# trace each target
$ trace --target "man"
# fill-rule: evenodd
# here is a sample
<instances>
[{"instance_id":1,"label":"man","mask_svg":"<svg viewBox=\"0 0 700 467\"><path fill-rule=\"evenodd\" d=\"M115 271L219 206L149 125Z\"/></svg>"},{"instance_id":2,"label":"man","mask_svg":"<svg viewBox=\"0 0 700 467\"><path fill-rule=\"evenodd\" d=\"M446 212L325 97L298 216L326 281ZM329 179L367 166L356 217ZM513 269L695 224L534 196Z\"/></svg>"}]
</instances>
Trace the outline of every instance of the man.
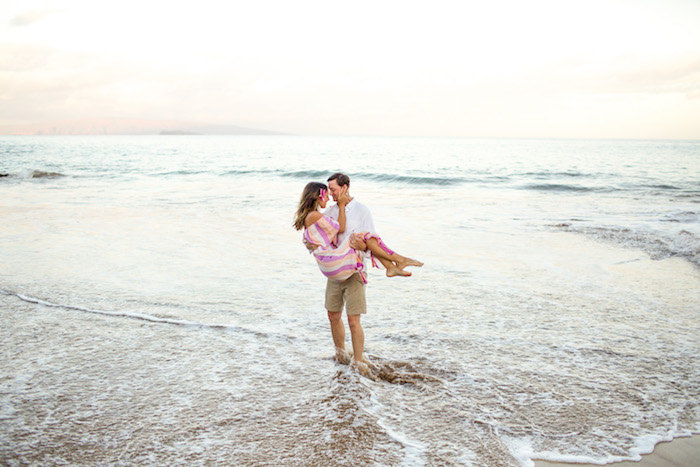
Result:
<instances>
[{"instance_id":1,"label":"man","mask_svg":"<svg viewBox=\"0 0 700 467\"><path fill-rule=\"evenodd\" d=\"M361 323L361 315L366 313L365 285L359 273L357 273L342 282L329 279L327 283L325 304L330 322L332 335L336 350L336 358L343 363L349 363L349 356L345 349L345 329L342 319L343 306L345 306L351 336L353 351L353 363L358 364L358 368L365 368L367 361L363 356L364 346L364 333ZM327 179L330 193L336 204L340 198L347 202L345 206L346 224L344 232L338 235L337 243L341 244L346 238L356 232L367 231L374 233L375 229L372 217L368 208L354 199L349 194L350 179L347 175L340 173L335 173ZM358 251L366 251L366 245L361 239L353 237L350 245ZM339 216L339 209L337 204L326 209L325 214L337 220ZM367 261L365 256L364 263L367 269Z\"/></svg>"}]
</instances>

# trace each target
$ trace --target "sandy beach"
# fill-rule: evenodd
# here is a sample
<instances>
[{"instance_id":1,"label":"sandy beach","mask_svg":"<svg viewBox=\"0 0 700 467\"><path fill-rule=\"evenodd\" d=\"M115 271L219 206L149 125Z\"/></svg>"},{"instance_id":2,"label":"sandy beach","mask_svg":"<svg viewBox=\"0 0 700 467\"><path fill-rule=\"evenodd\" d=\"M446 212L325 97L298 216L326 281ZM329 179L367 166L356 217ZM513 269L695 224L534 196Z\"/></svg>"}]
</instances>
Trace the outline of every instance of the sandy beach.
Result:
<instances>
[{"instance_id":1,"label":"sandy beach","mask_svg":"<svg viewBox=\"0 0 700 467\"><path fill-rule=\"evenodd\" d=\"M607 465L623 467L685 467L700 466L700 436L695 435L691 437L681 438L677 438L670 442L662 442L657 444L653 452L647 455L643 455L641 461L629 461L612 463ZM592 466L597 464L577 464L569 463L551 462L540 460L535 460L535 467L571 467L572 465L581 466Z\"/></svg>"}]
</instances>

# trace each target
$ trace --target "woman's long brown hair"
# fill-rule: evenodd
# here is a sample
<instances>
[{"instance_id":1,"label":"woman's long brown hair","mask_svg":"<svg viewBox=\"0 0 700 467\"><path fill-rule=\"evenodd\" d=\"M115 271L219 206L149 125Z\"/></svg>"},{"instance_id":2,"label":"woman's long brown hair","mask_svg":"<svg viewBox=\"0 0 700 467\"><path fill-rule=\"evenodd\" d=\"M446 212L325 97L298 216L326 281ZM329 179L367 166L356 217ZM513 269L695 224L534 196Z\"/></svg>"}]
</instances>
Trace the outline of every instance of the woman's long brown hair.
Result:
<instances>
[{"instance_id":1,"label":"woman's long brown hair","mask_svg":"<svg viewBox=\"0 0 700 467\"><path fill-rule=\"evenodd\" d=\"M300 200L293 224L297 231L305 228L305 219L310 212L317 209L319 201L319 197L322 189L327 190L328 188L326 184L315 182L310 182L305 187Z\"/></svg>"}]
</instances>

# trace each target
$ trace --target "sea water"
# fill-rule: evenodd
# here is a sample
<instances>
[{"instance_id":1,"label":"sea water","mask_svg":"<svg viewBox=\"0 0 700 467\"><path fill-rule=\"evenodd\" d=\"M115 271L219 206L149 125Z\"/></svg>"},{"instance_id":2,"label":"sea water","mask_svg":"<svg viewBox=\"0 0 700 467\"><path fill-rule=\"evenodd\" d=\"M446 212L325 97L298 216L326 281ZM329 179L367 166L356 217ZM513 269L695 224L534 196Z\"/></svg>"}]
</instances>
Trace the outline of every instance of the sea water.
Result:
<instances>
[{"instance_id":1,"label":"sea water","mask_svg":"<svg viewBox=\"0 0 700 467\"><path fill-rule=\"evenodd\" d=\"M285 136L39 136L0 138L0 198L0 460L2 464L319 465L532 465L532 458L600 462L639 458L659 441L700 432L700 141L550 140L375 138L316 138ZM324 180L338 170L351 176L351 194L370 208L379 234L392 249L425 262L410 278L386 278L381 270L370 271L365 316L366 353L376 367L370 379L335 361L323 300L325 281L291 223L304 184Z\"/></svg>"}]
</instances>

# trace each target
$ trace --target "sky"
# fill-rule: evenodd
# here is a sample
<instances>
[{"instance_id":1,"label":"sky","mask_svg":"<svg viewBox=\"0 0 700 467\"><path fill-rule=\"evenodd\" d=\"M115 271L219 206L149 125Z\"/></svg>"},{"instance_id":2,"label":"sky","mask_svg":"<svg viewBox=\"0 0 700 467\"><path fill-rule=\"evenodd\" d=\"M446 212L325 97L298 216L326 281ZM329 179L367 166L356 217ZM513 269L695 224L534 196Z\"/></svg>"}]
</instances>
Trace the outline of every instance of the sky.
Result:
<instances>
[{"instance_id":1,"label":"sky","mask_svg":"<svg viewBox=\"0 0 700 467\"><path fill-rule=\"evenodd\" d=\"M87 118L164 119L235 125L303 135L700 139L700 0L600 0L382 1L284 0L167 2L158 0L126 0L103 2L91 0L0 0L0 125Z\"/></svg>"}]
</instances>

